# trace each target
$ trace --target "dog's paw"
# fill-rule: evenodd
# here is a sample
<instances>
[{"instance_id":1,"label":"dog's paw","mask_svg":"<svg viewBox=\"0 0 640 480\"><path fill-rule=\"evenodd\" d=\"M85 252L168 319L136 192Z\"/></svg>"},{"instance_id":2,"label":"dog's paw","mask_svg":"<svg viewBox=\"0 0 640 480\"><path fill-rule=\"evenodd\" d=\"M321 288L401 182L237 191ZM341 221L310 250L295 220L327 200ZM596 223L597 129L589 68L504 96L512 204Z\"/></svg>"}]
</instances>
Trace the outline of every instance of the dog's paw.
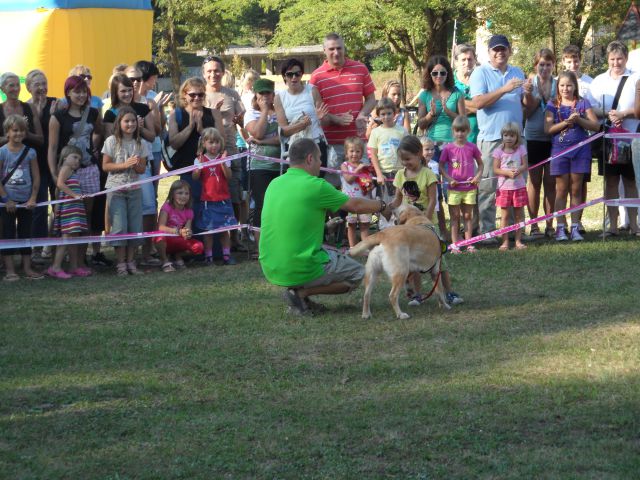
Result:
<instances>
[{"instance_id":1,"label":"dog's paw","mask_svg":"<svg viewBox=\"0 0 640 480\"><path fill-rule=\"evenodd\" d=\"M398 316L397 318L401 320L404 320L410 318L410 315L404 312L401 312Z\"/></svg>"}]
</instances>

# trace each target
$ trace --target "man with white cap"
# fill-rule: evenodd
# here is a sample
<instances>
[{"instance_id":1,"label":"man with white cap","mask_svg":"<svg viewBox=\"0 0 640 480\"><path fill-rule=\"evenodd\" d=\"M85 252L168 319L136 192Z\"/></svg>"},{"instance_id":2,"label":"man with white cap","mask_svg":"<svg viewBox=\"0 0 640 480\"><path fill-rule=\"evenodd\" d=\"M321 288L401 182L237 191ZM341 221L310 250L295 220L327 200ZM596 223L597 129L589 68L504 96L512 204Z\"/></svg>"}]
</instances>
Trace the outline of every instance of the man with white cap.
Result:
<instances>
[{"instance_id":1,"label":"man with white cap","mask_svg":"<svg viewBox=\"0 0 640 480\"><path fill-rule=\"evenodd\" d=\"M496 209L495 204L496 179L484 180L494 176L492 154L493 150L501 144L501 127L510 121L522 125L523 119L522 105L532 100L531 94L532 86L530 81L525 81L525 75L521 69L507 63L512 53L510 43L504 35L494 35L489 39L488 50L489 62L476 68L470 77L470 92L474 106L478 109L477 116L479 129L478 146L482 153L484 167L478 191L479 226L481 234L495 230Z\"/></svg>"}]
</instances>

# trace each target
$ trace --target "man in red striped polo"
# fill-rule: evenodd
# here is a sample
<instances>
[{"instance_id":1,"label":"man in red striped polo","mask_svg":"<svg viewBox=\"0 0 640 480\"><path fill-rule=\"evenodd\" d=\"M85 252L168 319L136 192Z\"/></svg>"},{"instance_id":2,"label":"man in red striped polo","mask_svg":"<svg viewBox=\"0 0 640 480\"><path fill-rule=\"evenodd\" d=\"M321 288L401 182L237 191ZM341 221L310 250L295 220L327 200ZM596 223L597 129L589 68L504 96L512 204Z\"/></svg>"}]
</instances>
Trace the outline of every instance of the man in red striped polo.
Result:
<instances>
[{"instance_id":1,"label":"man in red striped polo","mask_svg":"<svg viewBox=\"0 0 640 480\"><path fill-rule=\"evenodd\" d=\"M341 36L335 33L329 33L324 40L323 47L326 58L322 65L311 74L310 83L317 88L324 102L328 106L329 112L323 120L323 127L328 143L334 147L338 156L338 165L344 161L344 154L343 143L347 137L358 136L365 140L366 127L369 115L376 103L375 88L367 67L359 62L345 58L345 49L344 42Z\"/></svg>"}]
</instances>

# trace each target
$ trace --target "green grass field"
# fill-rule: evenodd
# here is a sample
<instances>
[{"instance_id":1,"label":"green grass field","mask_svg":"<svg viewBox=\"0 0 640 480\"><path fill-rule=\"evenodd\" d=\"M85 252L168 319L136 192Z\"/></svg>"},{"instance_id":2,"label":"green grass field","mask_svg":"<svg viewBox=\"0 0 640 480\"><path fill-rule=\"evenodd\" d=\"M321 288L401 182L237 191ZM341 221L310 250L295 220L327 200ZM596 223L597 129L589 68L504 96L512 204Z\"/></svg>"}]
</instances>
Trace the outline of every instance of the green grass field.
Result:
<instances>
[{"instance_id":1,"label":"green grass field","mask_svg":"<svg viewBox=\"0 0 640 480\"><path fill-rule=\"evenodd\" d=\"M195 267L171 274L156 273L122 279L105 269L92 278L55 281L3 283L0 289L0 478L15 479L352 479L547 478L631 479L640 472L640 349L640 318L636 297L640 242L629 237L597 242L595 231L584 244L535 243L526 251L504 253L484 248L475 255L448 256L455 286L466 302L445 313L433 300L407 311L413 315L409 320L396 321L387 300L389 282L381 281L375 291L370 322L360 319L361 289L350 295L323 299L330 313L312 318L287 317L279 289L265 283L257 263L244 260L235 267ZM586 223L597 225L600 210L592 208Z\"/></svg>"}]
</instances>

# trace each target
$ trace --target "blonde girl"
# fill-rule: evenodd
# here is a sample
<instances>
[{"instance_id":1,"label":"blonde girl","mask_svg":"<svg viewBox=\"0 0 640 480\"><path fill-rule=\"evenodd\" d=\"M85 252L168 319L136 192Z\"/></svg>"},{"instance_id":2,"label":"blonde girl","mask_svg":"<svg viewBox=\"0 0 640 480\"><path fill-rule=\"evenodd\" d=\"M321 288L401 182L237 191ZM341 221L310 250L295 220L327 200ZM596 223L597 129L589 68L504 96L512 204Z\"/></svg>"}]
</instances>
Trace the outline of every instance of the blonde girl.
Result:
<instances>
[{"instance_id":1,"label":"blonde girl","mask_svg":"<svg viewBox=\"0 0 640 480\"><path fill-rule=\"evenodd\" d=\"M106 189L124 186L138 180L139 175L145 171L147 162L152 160L152 155L148 148L146 143L141 141L140 134L141 129L135 112L131 107L123 106L118 109L114 124L114 134L106 139L102 150L103 156L103 170L109 174L106 183ZM138 185L107 194L107 202L112 234L139 233L143 231L142 218L142 192ZM137 268L134 260L135 248L140 244L141 240L125 240L112 242L115 250L117 263L116 268L118 276L122 276L142 274Z\"/></svg>"},{"instance_id":2,"label":"blonde girl","mask_svg":"<svg viewBox=\"0 0 640 480\"><path fill-rule=\"evenodd\" d=\"M527 152L523 144L519 125L514 122L509 122L502 127L501 132L502 144L492 152L494 174L498 176L498 181L496 193L496 206L501 209L501 228L507 227L509 223L509 212L512 207L516 224L524 220L524 207L528 205L528 199L525 173L528 167ZM527 248L522 242L522 229L518 229L515 233L515 248L519 250ZM506 232L502 237L502 243L499 249L503 251L509 250L509 236Z\"/></svg>"},{"instance_id":3,"label":"blonde girl","mask_svg":"<svg viewBox=\"0 0 640 480\"><path fill-rule=\"evenodd\" d=\"M200 166L192 172L193 179L201 181L201 189L200 200L202 207L196 222L197 227L203 231L213 230L238 224L234 214L229 190L228 181L232 174L229 161L210 166L201 167L202 163L226 157L224 149L224 138L218 130L210 127L203 130L199 143L198 150L200 154L199 158L195 160L194 165ZM219 233L224 265L234 265L237 261L230 255L231 239L229 230ZM205 263L209 265L213 264L213 234L206 234L204 240Z\"/></svg>"},{"instance_id":4,"label":"blonde girl","mask_svg":"<svg viewBox=\"0 0 640 480\"><path fill-rule=\"evenodd\" d=\"M344 143L344 154L346 161L341 164L341 188L342 192L353 198L371 198L370 189L366 194L361 185L358 174L371 173L370 166L361 162L365 147L363 141L357 137L348 137ZM357 236L357 229L359 224L361 240L368 237L371 220L371 214L361 214L349 213L346 218L347 224L347 235L350 247L354 246L358 243Z\"/></svg>"},{"instance_id":5,"label":"blonde girl","mask_svg":"<svg viewBox=\"0 0 640 480\"><path fill-rule=\"evenodd\" d=\"M66 201L57 205L55 212L54 227L54 233L61 235L63 239L70 239L86 233L88 229L85 206L77 171L81 166L83 155L82 151L76 146L66 145L61 152L56 186L59 192L58 199ZM84 277L92 275L92 270L79 266L78 257L80 250L77 244L65 245L57 245L53 263L46 272L49 277L60 279L68 279L73 276ZM69 271L65 272L61 267L67 251L69 255Z\"/></svg>"}]
</instances>

